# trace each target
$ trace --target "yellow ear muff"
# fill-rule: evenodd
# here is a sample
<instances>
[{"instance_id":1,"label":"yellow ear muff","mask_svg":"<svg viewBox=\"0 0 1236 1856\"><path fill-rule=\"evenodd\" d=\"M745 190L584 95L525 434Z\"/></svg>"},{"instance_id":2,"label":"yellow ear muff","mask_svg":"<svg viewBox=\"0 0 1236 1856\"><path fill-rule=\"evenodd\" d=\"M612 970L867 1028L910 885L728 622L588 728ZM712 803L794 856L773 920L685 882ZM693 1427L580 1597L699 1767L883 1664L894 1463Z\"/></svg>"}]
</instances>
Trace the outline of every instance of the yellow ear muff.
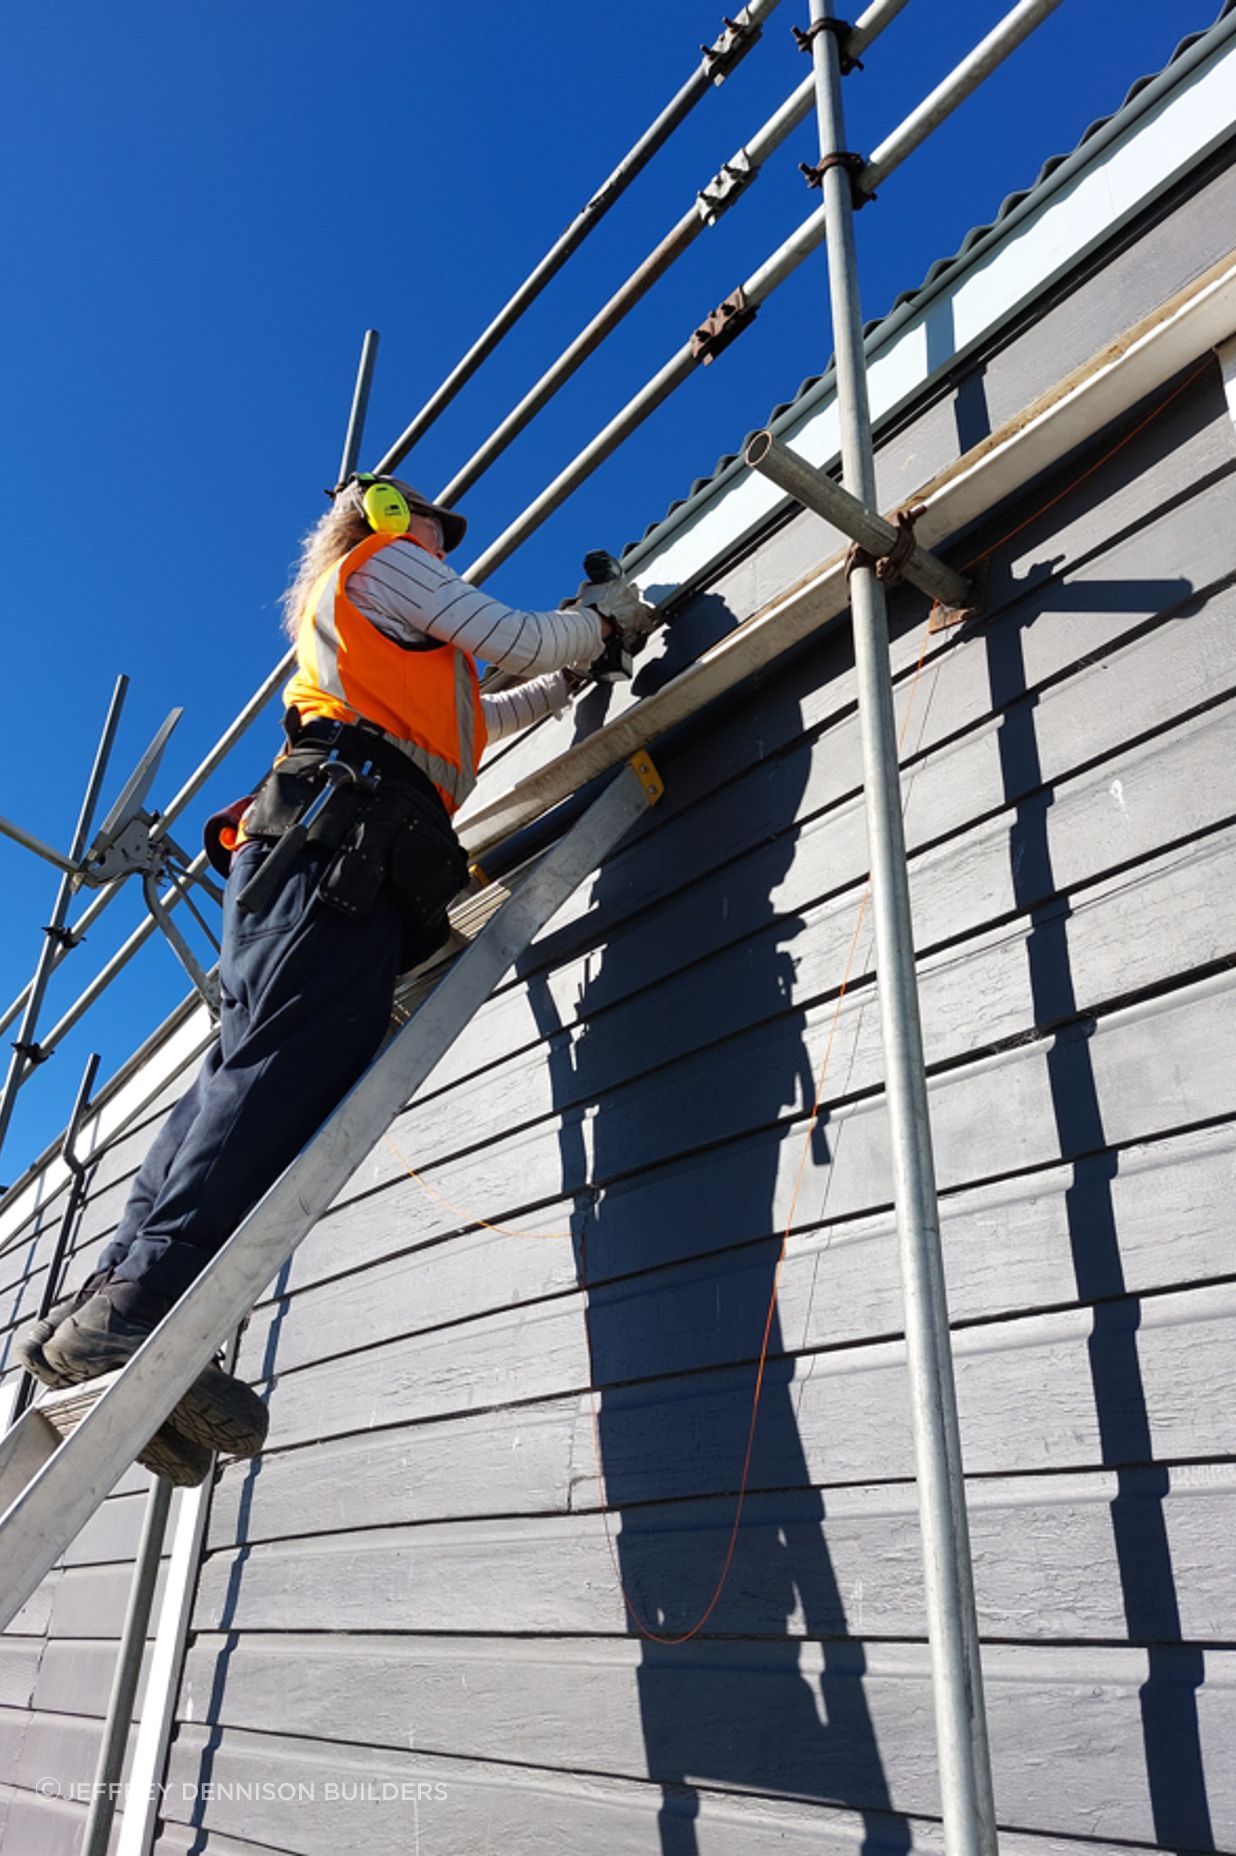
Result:
<instances>
[{"instance_id":1,"label":"yellow ear muff","mask_svg":"<svg viewBox=\"0 0 1236 1856\"><path fill-rule=\"evenodd\" d=\"M367 485L361 484L361 499L364 512L372 530L384 534L404 534L410 525L411 513L403 494L392 484L380 480Z\"/></svg>"}]
</instances>

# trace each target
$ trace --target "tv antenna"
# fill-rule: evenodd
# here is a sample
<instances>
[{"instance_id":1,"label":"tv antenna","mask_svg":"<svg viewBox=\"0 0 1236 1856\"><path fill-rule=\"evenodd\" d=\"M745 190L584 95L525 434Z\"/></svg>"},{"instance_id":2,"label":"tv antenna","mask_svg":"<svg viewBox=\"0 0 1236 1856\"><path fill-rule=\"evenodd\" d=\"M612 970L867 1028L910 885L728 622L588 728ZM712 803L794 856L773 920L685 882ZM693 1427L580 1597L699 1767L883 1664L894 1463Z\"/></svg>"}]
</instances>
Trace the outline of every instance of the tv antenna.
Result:
<instances>
[{"instance_id":1,"label":"tv antenna","mask_svg":"<svg viewBox=\"0 0 1236 1856\"><path fill-rule=\"evenodd\" d=\"M172 917L161 892L168 886L187 905L217 953L220 941L193 901L192 889L196 886L221 906L223 891L198 871L162 824L160 814L147 803L168 742L184 711L176 707L166 716L93 838L92 827L130 681L121 673L113 690L67 856L11 820L0 817L0 832L60 870L61 881L28 995L0 1099L0 1147L5 1140L20 1087L54 1049L38 1043L38 1021L52 973L62 958L83 940L67 921L70 904L78 889L102 890L121 886L130 876L139 876L146 906L211 1013L218 1015L218 979L202 966Z\"/></svg>"}]
</instances>

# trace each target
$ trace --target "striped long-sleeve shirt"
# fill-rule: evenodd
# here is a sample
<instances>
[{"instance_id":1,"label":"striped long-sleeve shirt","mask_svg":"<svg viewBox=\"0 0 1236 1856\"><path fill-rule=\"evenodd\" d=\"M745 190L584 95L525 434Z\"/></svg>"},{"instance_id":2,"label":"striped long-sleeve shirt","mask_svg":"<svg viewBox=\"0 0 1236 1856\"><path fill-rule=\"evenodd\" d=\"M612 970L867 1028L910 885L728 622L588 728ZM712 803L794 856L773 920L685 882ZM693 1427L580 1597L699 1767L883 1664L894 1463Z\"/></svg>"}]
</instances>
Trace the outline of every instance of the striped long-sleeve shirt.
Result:
<instances>
[{"instance_id":1,"label":"striped long-sleeve shirt","mask_svg":"<svg viewBox=\"0 0 1236 1856\"><path fill-rule=\"evenodd\" d=\"M547 714L561 712L570 698L561 669L592 663L605 642L598 616L588 606L541 612L511 609L463 581L451 568L415 544L382 548L348 577L348 597L379 630L410 649L423 648L431 641L444 643L519 676L548 672L518 687L482 698L489 740L502 739Z\"/></svg>"}]
</instances>

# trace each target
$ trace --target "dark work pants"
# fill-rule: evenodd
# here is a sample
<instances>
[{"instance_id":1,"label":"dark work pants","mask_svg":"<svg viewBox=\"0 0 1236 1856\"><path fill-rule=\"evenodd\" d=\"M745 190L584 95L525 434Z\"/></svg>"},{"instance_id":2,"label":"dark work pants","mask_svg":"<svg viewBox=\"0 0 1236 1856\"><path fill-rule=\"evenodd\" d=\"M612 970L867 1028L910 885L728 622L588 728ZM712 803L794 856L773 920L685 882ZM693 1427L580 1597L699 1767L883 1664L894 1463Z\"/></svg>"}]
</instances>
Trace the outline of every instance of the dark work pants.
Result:
<instances>
[{"instance_id":1,"label":"dark work pants","mask_svg":"<svg viewBox=\"0 0 1236 1856\"><path fill-rule=\"evenodd\" d=\"M116 1235L99 1260L118 1310L138 1318L159 1319L298 1152L366 1067L388 1028L399 959L401 928L398 905L385 889L367 914L351 919L313 897L327 854L312 844L302 850L285 883L258 916L237 913L235 898L268 853L260 844L248 844L235 856L226 890L220 973L222 1001L219 1039L147 1154L129 1196Z\"/></svg>"}]
</instances>

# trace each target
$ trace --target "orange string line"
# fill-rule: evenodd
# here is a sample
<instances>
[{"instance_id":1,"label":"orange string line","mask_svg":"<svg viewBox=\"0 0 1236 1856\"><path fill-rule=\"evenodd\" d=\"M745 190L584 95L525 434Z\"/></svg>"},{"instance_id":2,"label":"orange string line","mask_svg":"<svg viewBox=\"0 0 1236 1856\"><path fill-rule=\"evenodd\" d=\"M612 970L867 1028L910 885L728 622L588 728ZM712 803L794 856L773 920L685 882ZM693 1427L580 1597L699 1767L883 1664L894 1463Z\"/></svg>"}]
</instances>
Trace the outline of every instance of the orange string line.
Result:
<instances>
[{"instance_id":1,"label":"orange string line","mask_svg":"<svg viewBox=\"0 0 1236 1856\"><path fill-rule=\"evenodd\" d=\"M1210 365L1213 357L1208 354L1172 391L1105 452L1068 483L1065 487L1042 504L1029 516L1015 526L957 570L964 574L999 550L1055 506L1096 472L1166 410Z\"/></svg>"},{"instance_id":2,"label":"orange string line","mask_svg":"<svg viewBox=\"0 0 1236 1856\"><path fill-rule=\"evenodd\" d=\"M571 1238L571 1231L541 1232L519 1231L491 1223L455 1203L413 1168L389 1134L383 1136L384 1142L406 1173L426 1194L463 1218L467 1224L478 1226L499 1235L538 1240L545 1239L563 1240Z\"/></svg>"}]
</instances>

